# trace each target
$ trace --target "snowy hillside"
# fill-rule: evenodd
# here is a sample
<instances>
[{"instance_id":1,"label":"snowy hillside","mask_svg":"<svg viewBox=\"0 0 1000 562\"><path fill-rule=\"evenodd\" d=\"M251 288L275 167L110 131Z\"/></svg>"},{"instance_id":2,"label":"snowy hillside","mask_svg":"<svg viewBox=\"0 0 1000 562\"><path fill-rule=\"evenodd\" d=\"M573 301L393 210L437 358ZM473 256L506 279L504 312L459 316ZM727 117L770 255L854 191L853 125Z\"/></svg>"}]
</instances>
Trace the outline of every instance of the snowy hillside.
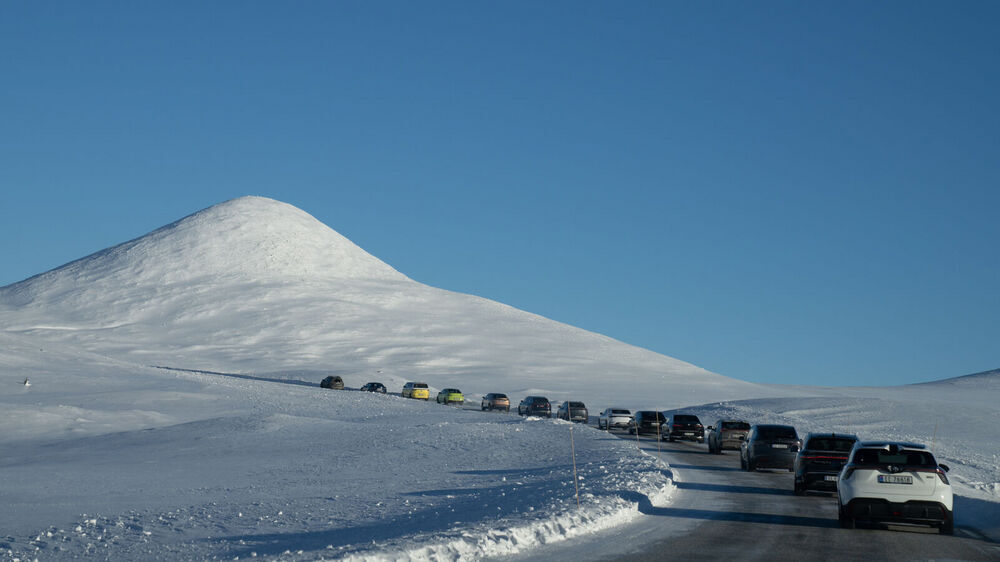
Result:
<instances>
[{"instance_id":1,"label":"snowy hillside","mask_svg":"<svg viewBox=\"0 0 1000 562\"><path fill-rule=\"evenodd\" d=\"M297 208L267 198L242 197L212 207L141 237L0 290L0 329L57 345L70 345L145 365L319 381L324 373L342 374L350 387L383 378L395 391L405 380L422 379L435 388L455 385L473 396L499 390L512 395L542 393L555 400L615 397L624 403L660 408L719 399L771 396L777 390L714 374L693 365L480 298L428 287L403 276ZM682 382L683 393L657 391L658 386Z\"/></svg>"},{"instance_id":2,"label":"snowy hillside","mask_svg":"<svg viewBox=\"0 0 1000 562\"><path fill-rule=\"evenodd\" d=\"M612 527L642 523L640 504L669 504L684 471L637 449L637 444L588 427L473 410L483 392L506 392L516 402L527 393L584 400L594 415L606 406L695 410L706 420L720 414L792 423L802 430L856 431L865 437L902 438L928 442L950 464L959 495L956 522L995 532L1000 526L1000 438L997 433L1000 374L990 373L894 388L778 387L748 383L481 298L428 287L405 277L298 209L272 200L250 196L216 205L150 234L0 290L0 544L0 558L155 560L263 557L289 559L458 559L519 554ZM455 385L465 391L472 410L358 392L321 390L316 384L326 374L343 374L349 388L380 379L395 393L406 380L424 380L436 388Z\"/></svg>"}]
</instances>

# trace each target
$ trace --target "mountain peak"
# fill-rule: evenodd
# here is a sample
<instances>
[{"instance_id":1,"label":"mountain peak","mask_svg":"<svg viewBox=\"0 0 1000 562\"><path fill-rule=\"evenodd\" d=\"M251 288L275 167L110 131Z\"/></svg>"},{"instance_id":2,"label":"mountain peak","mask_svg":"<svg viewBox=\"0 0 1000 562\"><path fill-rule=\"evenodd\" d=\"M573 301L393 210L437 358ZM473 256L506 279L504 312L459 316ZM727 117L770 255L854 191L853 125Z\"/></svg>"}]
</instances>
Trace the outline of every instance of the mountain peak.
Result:
<instances>
[{"instance_id":1,"label":"mountain peak","mask_svg":"<svg viewBox=\"0 0 1000 562\"><path fill-rule=\"evenodd\" d=\"M67 288L92 282L137 285L162 285L223 279L237 281L279 281L285 279L360 279L405 280L405 276L360 248L307 213L291 205L264 197L246 196L223 202L190 215L138 238L101 251L9 287L14 293L29 292L34 296L52 289Z\"/></svg>"}]
</instances>

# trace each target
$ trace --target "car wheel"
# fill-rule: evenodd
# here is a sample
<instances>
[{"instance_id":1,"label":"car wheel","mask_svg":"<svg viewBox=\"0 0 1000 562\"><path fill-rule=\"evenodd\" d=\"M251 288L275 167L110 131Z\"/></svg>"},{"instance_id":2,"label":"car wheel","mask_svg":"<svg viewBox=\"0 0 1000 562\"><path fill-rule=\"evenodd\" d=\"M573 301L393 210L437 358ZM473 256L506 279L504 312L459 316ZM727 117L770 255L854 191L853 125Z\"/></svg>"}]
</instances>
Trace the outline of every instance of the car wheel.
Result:
<instances>
[{"instance_id":1,"label":"car wheel","mask_svg":"<svg viewBox=\"0 0 1000 562\"><path fill-rule=\"evenodd\" d=\"M794 494L798 496L801 496L805 494L804 486L803 485L800 481L796 480L795 479L794 486Z\"/></svg>"},{"instance_id":2,"label":"car wheel","mask_svg":"<svg viewBox=\"0 0 1000 562\"><path fill-rule=\"evenodd\" d=\"M740 466L741 470L746 471L747 469L747 464L741 453L740 460Z\"/></svg>"},{"instance_id":3,"label":"car wheel","mask_svg":"<svg viewBox=\"0 0 1000 562\"><path fill-rule=\"evenodd\" d=\"M949 517L947 518L949 519L940 526L940 534L949 535L954 535L954 522L953 518Z\"/></svg>"},{"instance_id":4,"label":"car wheel","mask_svg":"<svg viewBox=\"0 0 1000 562\"><path fill-rule=\"evenodd\" d=\"M747 459L747 471L749 472L753 472L757 470L756 463L753 459Z\"/></svg>"}]
</instances>

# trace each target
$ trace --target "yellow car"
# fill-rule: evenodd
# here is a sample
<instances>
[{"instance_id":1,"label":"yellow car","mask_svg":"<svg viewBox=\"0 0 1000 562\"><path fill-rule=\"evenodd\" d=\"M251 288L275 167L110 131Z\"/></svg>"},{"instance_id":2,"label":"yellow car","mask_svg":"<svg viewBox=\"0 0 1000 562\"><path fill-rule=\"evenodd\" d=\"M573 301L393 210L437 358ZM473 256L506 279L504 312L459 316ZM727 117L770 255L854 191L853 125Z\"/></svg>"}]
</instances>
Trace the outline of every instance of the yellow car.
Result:
<instances>
[{"instance_id":1,"label":"yellow car","mask_svg":"<svg viewBox=\"0 0 1000 562\"><path fill-rule=\"evenodd\" d=\"M460 390L453 388L447 388L440 391L437 396L436 401L443 404L464 404L464 396Z\"/></svg>"},{"instance_id":2,"label":"yellow car","mask_svg":"<svg viewBox=\"0 0 1000 562\"><path fill-rule=\"evenodd\" d=\"M416 382L407 382L402 389L401 396L407 398L429 400L429 390L426 383Z\"/></svg>"}]
</instances>

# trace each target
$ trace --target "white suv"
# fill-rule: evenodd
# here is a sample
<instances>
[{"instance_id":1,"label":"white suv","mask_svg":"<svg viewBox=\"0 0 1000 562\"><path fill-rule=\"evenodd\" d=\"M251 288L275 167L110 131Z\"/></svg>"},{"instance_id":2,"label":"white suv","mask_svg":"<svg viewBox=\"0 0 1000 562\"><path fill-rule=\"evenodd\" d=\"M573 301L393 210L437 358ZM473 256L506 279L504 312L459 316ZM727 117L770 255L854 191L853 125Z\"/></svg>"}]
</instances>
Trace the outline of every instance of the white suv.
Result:
<instances>
[{"instance_id":1,"label":"white suv","mask_svg":"<svg viewBox=\"0 0 1000 562\"><path fill-rule=\"evenodd\" d=\"M838 509L841 526L853 529L856 521L884 523L912 523L938 526L942 534L953 534L954 529L952 488L946 474L948 466L940 465L924 445L899 442L859 442L854 446L846 463L839 474L838 485Z\"/></svg>"}]
</instances>

